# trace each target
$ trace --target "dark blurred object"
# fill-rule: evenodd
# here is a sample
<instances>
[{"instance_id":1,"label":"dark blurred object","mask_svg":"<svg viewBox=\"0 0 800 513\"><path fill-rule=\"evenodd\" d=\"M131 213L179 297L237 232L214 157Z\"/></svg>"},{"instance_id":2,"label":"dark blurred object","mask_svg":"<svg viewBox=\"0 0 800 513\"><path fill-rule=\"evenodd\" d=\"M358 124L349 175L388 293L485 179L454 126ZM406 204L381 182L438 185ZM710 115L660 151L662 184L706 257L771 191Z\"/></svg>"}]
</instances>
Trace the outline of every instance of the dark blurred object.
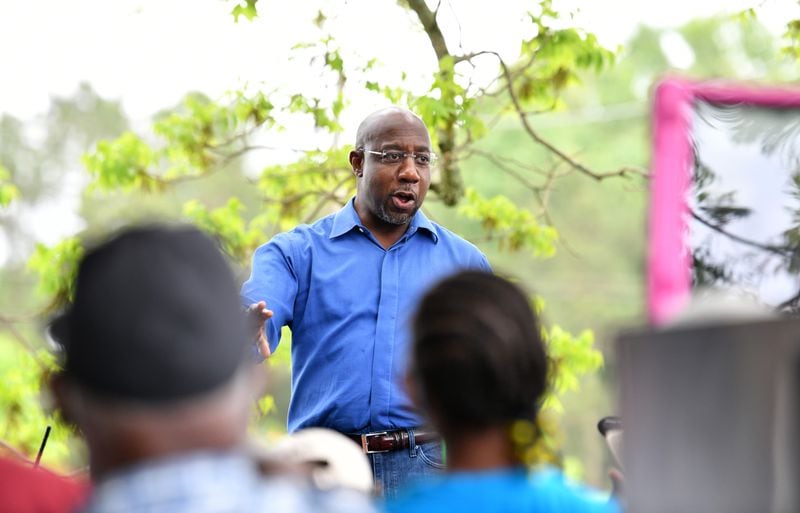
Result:
<instances>
[{"instance_id":1,"label":"dark blurred object","mask_svg":"<svg viewBox=\"0 0 800 513\"><path fill-rule=\"evenodd\" d=\"M601 435L605 437L609 431L622 429L622 421L620 417L614 416L609 416L601 418L597 425L599 431Z\"/></svg>"},{"instance_id":2,"label":"dark blurred object","mask_svg":"<svg viewBox=\"0 0 800 513\"><path fill-rule=\"evenodd\" d=\"M622 390L622 416L625 420L625 448L624 457L628 511L654 513L696 512L709 513L800 512L798 492L800 452L797 440L800 379L798 356L800 349L800 321L793 319L731 320L685 327L674 327L664 331L646 330L622 334L617 346Z\"/></svg>"},{"instance_id":3,"label":"dark blurred object","mask_svg":"<svg viewBox=\"0 0 800 513\"><path fill-rule=\"evenodd\" d=\"M34 467L38 467L49 437L51 430L51 426L47 425L41 444L34 463Z\"/></svg>"},{"instance_id":4,"label":"dark blurred object","mask_svg":"<svg viewBox=\"0 0 800 513\"><path fill-rule=\"evenodd\" d=\"M84 503L90 487L86 482L60 476L40 467L34 468L27 464L0 457L0 511L12 513L67 513L75 511Z\"/></svg>"},{"instance_id":5,"label":"dark blurred object","mask_svg":"<svg viewBox=\"0 0 800 513\"><path fill-rule=\"evenodd\" d=\"M597 426L600 433L604 438L615 461L616 465L622 467L622 418L615 416L608 416L603 418L598 422Z\"/></svg>"}]
</instances>

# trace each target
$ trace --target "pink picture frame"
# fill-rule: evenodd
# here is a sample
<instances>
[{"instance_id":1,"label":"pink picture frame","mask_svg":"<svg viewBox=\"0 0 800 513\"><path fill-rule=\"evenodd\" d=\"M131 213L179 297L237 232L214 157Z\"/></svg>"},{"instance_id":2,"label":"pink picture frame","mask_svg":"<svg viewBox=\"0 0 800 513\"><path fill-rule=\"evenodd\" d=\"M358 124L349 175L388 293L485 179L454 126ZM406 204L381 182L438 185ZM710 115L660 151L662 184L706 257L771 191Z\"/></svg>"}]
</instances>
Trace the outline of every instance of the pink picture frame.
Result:
<instances>
[{"instance_id":1,"label":"pink picture frame","mask_svg":"<svg viewBox=\"0 0 800 513\"><path fill-rule=\"evenodd\" d=\"M686 198L691 184L693 160L691 131L693 106L698 100L722 104L750 105L778 108L800 108L800 89L781 88L707 81L694 81L678 78L668 78L661 81L655 89L653 111L653 148L648 219L647 270L647 310L650 323L660 325L670 320L689 300L691 289L691 253L687 243L689 211Z\"/></svg>"}]
</instances>

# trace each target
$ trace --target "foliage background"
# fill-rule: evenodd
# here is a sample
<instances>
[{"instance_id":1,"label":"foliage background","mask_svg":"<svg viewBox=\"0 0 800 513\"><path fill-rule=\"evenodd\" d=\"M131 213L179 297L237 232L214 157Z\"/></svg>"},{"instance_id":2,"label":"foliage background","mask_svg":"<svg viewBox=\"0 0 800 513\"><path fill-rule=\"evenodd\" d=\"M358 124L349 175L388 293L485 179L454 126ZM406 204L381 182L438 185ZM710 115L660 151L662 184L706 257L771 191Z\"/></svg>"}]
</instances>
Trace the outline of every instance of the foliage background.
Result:
<instances>
[{"instance_id":1,"label":"foliage background","mask_svg":"<svg viewBox=\"0 0 800 513\"><path fill-rule=\"evenodd\" d=\"M251 250L275 232L333 210L352 192L341 116L349 112L348 87L370 91L380 99L412 105L424 115L448 158L425 208L439 222L478 243L499 272L508 272L537 293L548 327L551 352L559 364L545 422L546 453L557 456L570 472L603 487L607 454L593 426L600 417L614 412L614 365L611 343L618 327L642 322L645 180L636 171L648 166L648 93L653 82L672 67L663 40L679 36L691 50L693 61L684 72L696 77L756 78L773 82L796 80L795 63L779 54L783 42L766 32L751 11L741 16L694 21L674 32L642 27L625 47L608 52L546 2L531 9L536 35L522 43L521 59L507 63L508 70L491 65L500 78L496 87L484 90L469 83L471 68L456 55L432 58L430 90L411 91L403 87L405 76L371 80L380 58L342 54L325 14L296 23L316 24L316 38L297 45L294 57L317 71L325 87L316 96L307 91L251 85L216 99L194 92L156 116L151 127L133 129L119 102L102 98L86 83L70 97L54 98L44 119L23 122L5 114L0 120L0 223L13 251L0 272L0 377L0 438L32 457L47 423L56 424L44 462L64 470L80 467L85 459L79 439L48 412L42 381L55 364L42 333L42 321L68 299L74 264L84 245L130 222L155 219L189 219L217 236L244 278ZM80 211L86 227L76 236L52 246L37 245L26 223L26 210L47 202L53 191L63 187L82 189ZM261 416L253 430L271 438L282 432L288 394L288 348L282 347L268 365L271 393L256 406ZM291 131L313 133L315 145L275 163L268 152L272 139ZM427 5L403 1L395 8L414 27L414 11ZM244 24L256 4L231 2L232 13ZM503 89L503 72L517 72L512 88ZM596 180L597 170L610 170L611 179ZM405 37L426 39L418 27ZM45 136L31 137L31 124ZM80 161L84 170L66 173ZM514 106L512 90L524 108Z\"/></svg>"}]
</instances>

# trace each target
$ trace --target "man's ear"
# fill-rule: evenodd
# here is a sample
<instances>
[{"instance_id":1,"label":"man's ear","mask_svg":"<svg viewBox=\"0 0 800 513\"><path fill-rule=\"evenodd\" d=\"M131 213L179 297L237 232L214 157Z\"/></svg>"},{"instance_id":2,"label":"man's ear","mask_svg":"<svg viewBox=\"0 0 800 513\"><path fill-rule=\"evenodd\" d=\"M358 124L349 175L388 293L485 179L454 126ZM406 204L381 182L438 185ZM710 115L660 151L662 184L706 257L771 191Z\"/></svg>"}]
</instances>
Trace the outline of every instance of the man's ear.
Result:
<instances>
[{"instance_id":1,"label":"man's ear","mask_svg":"<svg viewBox=\"0 0 800 513\"><path fill-rule=\"evenodd\" d=\"M363 151L354 150L349 153L349 161L351 165L352 170L355 176L360 177L363 175L363 170L364 156Z\"/></svg>"}]
</instances>

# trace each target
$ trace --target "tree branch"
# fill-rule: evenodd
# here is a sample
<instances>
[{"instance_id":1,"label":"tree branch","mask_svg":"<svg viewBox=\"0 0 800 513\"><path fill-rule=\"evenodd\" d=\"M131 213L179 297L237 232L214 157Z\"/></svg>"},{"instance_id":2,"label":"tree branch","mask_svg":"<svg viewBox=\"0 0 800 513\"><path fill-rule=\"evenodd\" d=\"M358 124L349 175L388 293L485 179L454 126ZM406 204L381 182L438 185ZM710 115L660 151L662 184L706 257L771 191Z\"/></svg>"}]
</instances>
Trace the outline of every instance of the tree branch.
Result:
<instances>
[{"instance_id":1,"label":"tree branch","mask_svg":"<svg viewBox=\"0 0 800 513\"><path fill-rule=\"evenodd\" d=\"M693 211L691 211L692 218L709 228L737 242L769 252L783 256L793 253L793 249L789 247L775 246L760 243L734 234L727 231L721 226L715 224L701 217Z\"/></svg>"},{"instance_id":2,"label":"tree branch","mask_svg":"<svg viewBox=\"0 0 800 513\"><path fill-rule=\"evenodd\" d=\"M562 160L578 171L598 181L614 176L626 177L631 174L641 174L638 172L634 173L634 168L630 168L626 167L616 171L607 173L598 173L593 171L584 165L563 152L538 134L529 123L525 110L522 106L514 90L512 73L508 66L502 58L497 52L489 51L483 51L476 54L490 54L495 56L499 62L506 80L506 89L509 94L510 98L524 129L532 139Z\"/></svg>"},{"instance_id":3,"label":"tree branch","mask_svg":"<svg viewBox=\"0 0 800 513\"><path fill-rule=\"evenodd\" d=\"M473 52L471 53L459 55L457 56L453 56L454 62L455 64L465 61L470 61L474 58L483 55L497 55L497 53L492 51L488 51L484 50L484 51Z\"/></svg>"},{"instance_id":4,"label":"tree branch","mask_svg":"<svg viewBox=\"0 0 800 513\"><path fill-rule=\"evenodd\" d=\"M504 159L491 153L476 149L472 149L469 153L482 157L497 166L499 169L515 179L524 186L533 192L539 192L542 190L541 186L534 184L516 170L509 166L507 162L512 162L515 164L520 165L519 163L510 159ZM539 170L530 170L534 172L541 173Z\"/></svg>"},{"instance_id":5,"label":"tree branch","mask_svg":"<svg viewBox=\"0 0 800 513\"><path fill-rule=\"evenodd\" d=\"M777 306L777 310L783 310L788 308L792 308L796 307L798 300L800 300L800 290L790 298L784 301Z\"/></svg>"},{"instance_id":6,"label":"tree branch","mask_svg":"<svg viewBox=\"0 0 800 513\"><path fill-rule=\"evenodd\" d=\"M341 199L337 194L337 193L341 187L349 182L352 176L348 175L337 183L334 189L321 196L321 200L317 204L313 210L308 214L304 220L305 224L316 218L324 205L329 201L337 201Z\"/></svg>"},{"instance_id":7,"label":"tree branch","mask_svg":"<svg viewBox=\"0 0 800 513\"><path fill-rule=\"evenodd\" d=\"M450 55L443 35L437 21L436 16L438 12L438 5L436 11L431 11L427 6L424 0L407 0L409 7L415 12L423 27L430 41L438 60Z\"/></svg>"}]
</instances>

